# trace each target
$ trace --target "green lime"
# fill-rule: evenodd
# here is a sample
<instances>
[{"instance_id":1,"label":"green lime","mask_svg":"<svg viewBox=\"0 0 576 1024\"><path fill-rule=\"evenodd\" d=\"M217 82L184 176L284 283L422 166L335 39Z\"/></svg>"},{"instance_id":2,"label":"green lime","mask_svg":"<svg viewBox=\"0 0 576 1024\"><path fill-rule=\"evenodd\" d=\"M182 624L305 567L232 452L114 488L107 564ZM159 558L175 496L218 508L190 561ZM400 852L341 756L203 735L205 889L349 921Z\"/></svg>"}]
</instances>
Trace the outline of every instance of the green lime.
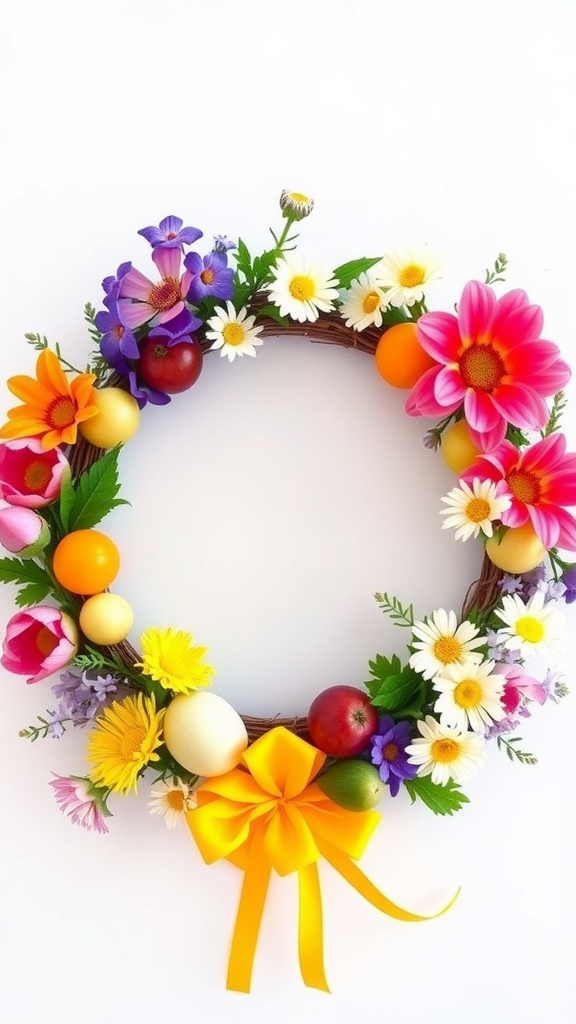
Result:
<instances>
[{"instance_id":1,"label":"green lime","mask_svg":"<svg viewBox=\"0 0 576 1024\"><path fill-rule=\"evenodd\" d=\"M371 764L365 761L353 759L345 759L337 762L316 780L318 785L322 792L340 806L350 811L365 811L374 807L379 801L385 787L376 768Z\"/></svg>"}]
</instances>

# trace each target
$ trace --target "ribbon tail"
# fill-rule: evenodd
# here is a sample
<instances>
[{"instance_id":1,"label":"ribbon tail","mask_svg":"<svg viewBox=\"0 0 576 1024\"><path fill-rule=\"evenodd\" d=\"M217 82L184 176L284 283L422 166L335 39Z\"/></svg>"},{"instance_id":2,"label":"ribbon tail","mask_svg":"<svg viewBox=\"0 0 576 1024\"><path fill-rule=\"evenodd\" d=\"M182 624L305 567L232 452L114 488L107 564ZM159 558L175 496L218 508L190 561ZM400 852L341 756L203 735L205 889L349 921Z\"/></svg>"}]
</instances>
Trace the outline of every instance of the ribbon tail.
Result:
<instances>
[{"instance_id":1,"label":"ribbon tail","mask_svg":"<svg viewBox=\"0 0 576 1024\"><path fill-rule=\"evenodd\" d=\"M306 986L330 992L325 976L323 956L323 921L321 895L317 864L313 863L298 870L299 892L299 928L298 933L300 970Z\"/></svg>"},{"instance_id":2,"label":"ribbon tail","mask_svg":"<svg viewBox=\"0 0 576 1024\"><path fill-rule=\"evenodd\" d=\"M418 915L405 910L392 902L376 887L350 858L336 847L329 843L317 839L318 848L326 860L366 899L379 910L396 919L411 922L419 922L434 919L447 912L453 905L458 897L460 888L446 906L434 915Z\"/></svg>"},{"instance_id":3,"label":"ribbon tail","mask_svg":"<svg viewBox=\"0 0 576 1024\"><path fill-rule=\"evenodd\" d=\"M245 871L232 941L227 974L227 989L246 993L250 992L252 969L264 906L266 898L271 870L271 865L263 853L262 836L255 836L251 846L248 865Z\"/></svg>"}]
</instances>

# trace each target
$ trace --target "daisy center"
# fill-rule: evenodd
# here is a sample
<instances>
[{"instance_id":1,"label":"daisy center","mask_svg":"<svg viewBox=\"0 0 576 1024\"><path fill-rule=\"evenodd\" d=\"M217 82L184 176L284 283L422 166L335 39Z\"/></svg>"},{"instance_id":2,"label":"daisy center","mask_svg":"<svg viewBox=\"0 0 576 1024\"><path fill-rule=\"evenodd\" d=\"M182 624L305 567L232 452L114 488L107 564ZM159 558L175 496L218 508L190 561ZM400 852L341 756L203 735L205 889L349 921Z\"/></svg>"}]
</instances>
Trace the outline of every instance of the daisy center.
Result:
<instances>
[{"instance_id":1,"label":"daisy center","mask_svg":"<svg viewBox=\"0 0 576 1024\"><path fill-rule=\"evenodd\" d=\"M205 268L200 274L200 278L205 285L208 285L212 284L215 278L215 274L213 270L209 268Z\"/></svg>"},{"instance_id":2,"label":"daisy center","mask_svg":"<svg viewBox=\"0 0 576 1024\"><path fill-rule=\"evenodd\" d=\"M396 760L399 753L399 748L394 742L390 742L385 745L382 752L384 759L388 762L392 762Z\"/></svg>"},{"instance_id":3,"label":"daisy center","mask_svg":"<svg viewBox=\"0 0 576 1024\"><path fill-rule=\"evenodd\" d=\"M433 742L431 749L432 758L436 762L442 764L448 764L458 759L459 755L459 744L450 738L443 738Z\"/></svg>"},{"instance_id":4,"label":"daisy center","mask_svg":"<svg viewBox=\"0 0 576 1024\"><path fill-rule=\"evenodd\" d=\"M58 396L50 405L46 411L46 421L52 429L58 430L69 426L75 422L76 406L73 400L67 396Z\"/></svg>"},{"instance_id":5,"label":"daisy center","mask_svg":"<svg viewBox=\"0 0 576 1024\"><path fill-rule=\"evenodd\" d=\"M171 809L178 812L183 812L185 805L185 796L181 789L172 789L166 796L166 802Z\"/></svg>"},{"instance_id":6,"label":"daisy center","mask_svg":"<svg viewBox=\"0 0 576 1024\"><path fill-rule=\"evenodd\" d=\"M364 297L362 305L363 312L368 314L373 312L380 305L380 297L376 291L370 291Z\"/></svg>"},{"instance_id":7,"label":"daisy center","mask_svg":"<svg viewBox=\"0 0 576 1024\"><path fill-rule=\"evenodd\" d=\"M484 498L474 497L468 504L466 508L466 516L471 522L478 523L482 522L489 517L490 511L490 504Z\"/></svg>"},{"instance_id":8,"label":"daisy center","mask_svg":"<svg viewBox=\"0 0 576 1024\"><path fill-rule=\"evenodd\" d=\"M463 353L460 359L460 373L464 385L482 391L492 391L499 383L505 372L504 364L499 354L490 346L478 344L471 344Z\"/></svg>"},{"instance_id":9,"label":"daisy center","mask_svg":"<svg viewBox=\"0 0 576 1024\"><path fill-rule=\"evenodd\" d=\"M545 632L543 624L539 620L532 616L523 616L517 620L515 628L516 633L524 640L533 643L538 643L543 640Z\"/></svg>"},{"instance_id":10,"label":"daisy center","mask_svg":"<svg viewBox=\"0 0 576 1024\"><path fill-rule=\"evenodd\" d=\"M166 311L170 309L180 301L180 289L179 282L174 278L166 278L151 288L148 297L148 303L155 309L162 311Z\"/></svg>"},{"instance_id":11,"label":"daisy center","mask_svg":"<svg viewBox=\"0 0 576 1024\"><path fill-rule=\"evenodd\" d=\"M540 482L534 474L521 470L512 470L507 479L508 485L513 495L522 502L526 504L537 504L540 498L541 494Z\"/></svg>"},{"instance_id":12,"label":"daisy center","mask_svg":"<svg viewBox=\"0 0 576 1024\"><path fill-rule=\"evenodd\" d=\"M315 285L313 279L306 275L295 275L291 280L289 284L289 290L292 297L299 301L305 302L311 299L315 293Z\"/></svg>"},{"instance_id":13,"label":"daisy center","mask_svg":"<svg viewBox=\"0 0 576 1024\"><path fill-rule=\"evenodd\" d=\"M37 493L44 490L51 478L51 472L48 466L39 460L34 460L29 462L24 471L23 478L24 487L31 493Z\"/></svg>"},{"instance_id":14,"label":"daisy center","mask_svg":"<svg viewBox=\"0 0 576 1024\"><path fill-rule=\"evenodd\" d=\"M464 709L475 708L481 703L482 691L477 681L470 679L464 679L454 688L454 701L459 707Z\"/></svg>"},{"instance_id":15,"label":"daisy center","mask_svg":"<svg viewBox=\"0 0 576 1024\"><path fill-rule=\"evenodd\" d=\"M425 282L425 268L417 264L408 264L401 269L398 280L401 286L407 288L412 288Z\"/></svg>"},{"instance_id":16,"label":"daisy center","mask_svg":"<svg viewBox=\"0 0 576 1024\"><path fill-rule=\"evenodd\" d=\"M143 746L146 739L146 729L140 725L133 725L132 727L128 727L121 737L119 745L119 752L121 757L125 762L136 761L142 757Z\"/></svg>"},{"instance_id":17,"label":"daisy center","mask_svg":"<svg viewBox=\"0 0 576 1024\"><path fill-rule=\"evenodd\" d=\"M310 203L310 198L302 193L294 192L289 193L291 199L296 202L306 204Z\"/></svg>"},{"instance_id":18,"label":"daisy center","mask_svg":"<svg viewBox=\"0 0 576 1024\"><path fill-rule=\"evenodd\" d=\"M58 640L52 631L45 626L41 626L36 635L35 641L37 649L44 658L50 655L58 644Z\"/></svg>"},{"instance_id":19,"label":"daisy center","mask_svg":"<svg viewBox=\"0 0 576 1024\"><path fill-rule=\"evenodd\" d=\"M239 345L245 340L245 331L241 324L234 322L232 322L225 325L222 331L222 335L225 343L234 347Z\"/></svg>"},{"instance_id":20,"label":"daisy center","mask_svg":"<svg viewBox=\"0 0 576 1024\"><path fill-rule=\"evenodd\" d=\"M432 651L436 659L444 664L449 664L458 661L461 656L462 650L461 644L456 640L454 636L440 636L434 643Z\"/></svg>"}]
</instances>

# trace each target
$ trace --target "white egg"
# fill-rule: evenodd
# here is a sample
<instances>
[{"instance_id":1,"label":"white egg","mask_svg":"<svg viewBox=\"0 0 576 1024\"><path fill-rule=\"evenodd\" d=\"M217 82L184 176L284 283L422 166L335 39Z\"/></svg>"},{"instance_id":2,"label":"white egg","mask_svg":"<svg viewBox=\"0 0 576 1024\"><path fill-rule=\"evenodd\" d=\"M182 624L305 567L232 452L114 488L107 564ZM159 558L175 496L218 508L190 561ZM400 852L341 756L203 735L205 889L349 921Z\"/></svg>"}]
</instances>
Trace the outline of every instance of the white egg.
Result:
<instances>
[{"instance_id":1,"label":"white egg","mask_svg":"<svg viewBox=\"0 0 576 1024\"><path fill-rule=\"evenodd\" d=\"M168 704L164 720L164 740L169 751L176 761L190 772L203 777L212 777L226 773L236 766L248 744L247 732L241 717L230 704L218 695L205 691L195 691L188 694L179 694Z\"/></svg>"}]
</instances>

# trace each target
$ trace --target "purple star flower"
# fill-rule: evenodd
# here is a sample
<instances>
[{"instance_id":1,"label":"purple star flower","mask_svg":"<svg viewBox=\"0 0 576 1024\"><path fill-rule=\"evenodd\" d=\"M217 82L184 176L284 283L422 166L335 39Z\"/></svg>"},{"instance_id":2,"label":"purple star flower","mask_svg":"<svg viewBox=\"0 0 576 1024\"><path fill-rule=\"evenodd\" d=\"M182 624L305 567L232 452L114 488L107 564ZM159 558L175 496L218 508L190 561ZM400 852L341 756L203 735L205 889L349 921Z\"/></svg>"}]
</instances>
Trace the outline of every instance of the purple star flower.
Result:
<instances>
[{"instance_id":1,"label":"purple star flower","mask_svg":"<svg viewBox=\"0 0 576 1024\"><path fill-rule=\"evenodd\" d=\"M203 257L193 251L185 257L184 264L187 270L193 275L187 296L189 302L197 303L207 296L213 296L224 300L231 299L233 295L233 270L227 267L227 257L225 253L219 252L212 252Z\"/></svg>"},{"instance_id":2,"label":"purple star flower","mask_svg":"<svg viewBox=\"0 0 576 1024\"><path fill-rule=\"evenodd\" d=\"M203 232L194 227L183 227L183 220L174 216L169 216L160 221L159 227L149 226L138 231L150 244L154 248L161 246L165 248L178 248L182 251L185 244L190 245L202 237Z\"/></svg>"},{"instance_id":3,"label":"purple star flower","mask_svg":"<svg viewBox=\"0 0 576 1024\"><path fill-rule=\"evenodd\" d=\"M218 236L213 236L214 240L213 248L212 252L226 253L226 252L237 248L237 244L233 241L229 239L224 235L216 235Z\"/></svg>"},{"instance_id":4,"label":"purple star flower","mask_svg":"<svg viewBox=\"0 0 576 1024\"><path fill-rule=\"evenodd\" d=\"M95 317L94 323L103 336L100 341L100 345L102 356L111 367L116 367L120 357L130 359L136 359L140 356L134 333L122 324L118 310L117 301L112 295L112 290L118 287L114 285L110 293L106 298L105 303L109 308L101 311Z\"/></svg>"},{"instance_id":5,"label":"purple star flower","mask_svg":"<svg viewBox=\"0 0 576 1024\"><path fill-rule=\"evenodd\" d=\"M192 343L196 340L192 335L195 330L202 326L203 321L197 317L193 316L188 309L184 309L181 313L167 324L160 325L154 328L149 332L148 337L162 337L164 345L168 348L178 343Z\"/></svg>"},{"instance_id":6,"label":"purple star flower","mask_svg":"<svg viewBox=\"0 0 576 1024\"><path fill-rule=\"evenodd\" d=\"M373 764L379 767L379 774L382 780L389 785L391 797L395 797L398 793L402 781L415 778L417 773L417 766L409 763L406 748L411 741L410 726L406 720L395 724L391 716L380 716L379 723L379 734L372 737L372 744L371 759Z\"/></svg>"},{"instance_id":7,"label":"purple star flower","mask_svg":"<svg viewBox=\"0 0 576 1024\"><path fill-rule=\"evenodd\" d=\"M131 262L123 262L118 268L116 276L109 276L103 279L102 283L102 287L106 295L113 293L117 298L119 285L123 277L131 270L132 266ZM107 305L106 300L104 300L104 304Z\"/></svg>"},{"instance_id":8,"label":"purple star flower","mask_svg":"<svg viewBox=\"0 0 576 1024\"><path fill-rule=\"evenodd\" d=\"M562 581L566 589L564 595L564 599L567 604L573 604L576 600L576 565L572 566L563 573Z\"/></svg>"}]
</instances>

